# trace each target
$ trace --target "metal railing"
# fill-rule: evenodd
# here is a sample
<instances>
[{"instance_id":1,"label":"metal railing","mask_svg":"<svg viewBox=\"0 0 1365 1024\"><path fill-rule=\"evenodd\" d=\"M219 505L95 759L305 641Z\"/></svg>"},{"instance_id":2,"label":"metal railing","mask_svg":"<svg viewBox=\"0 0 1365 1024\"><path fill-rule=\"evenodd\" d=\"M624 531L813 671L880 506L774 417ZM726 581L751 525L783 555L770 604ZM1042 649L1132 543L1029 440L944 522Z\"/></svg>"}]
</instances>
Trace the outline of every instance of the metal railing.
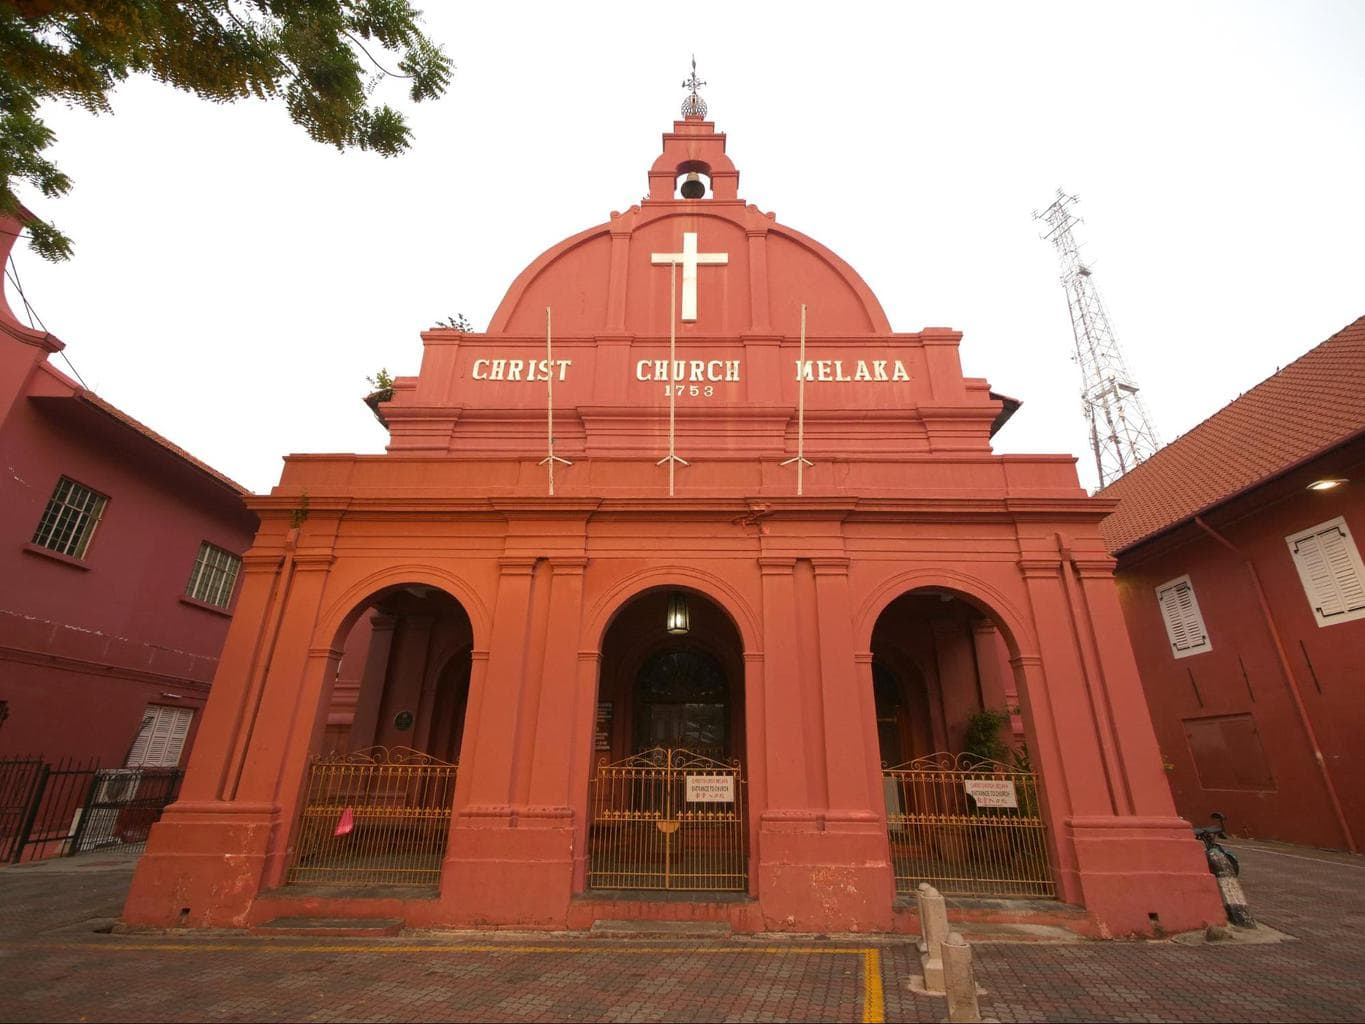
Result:
<instances>
[{"instance_id":1,"label":"metal railing","mask_svg":"<svg viewBox=\"0 0 1365 1024\"><path fill-rule=\"evenodd\" d=\"M588 884L591 888L702 891L746 891L748 882L744 798L745 783L739 761L721 762L687 750L656 748L615 763L600 762L593 780L588 851Z\"/></svg>"},{"instance_id":2,"label":"metal railing","mask_svg":"<svg viewBox=\"0 0 1365 1024\"><path fill-rule=\"evenodd\" d=\"M324 756L311 763L302 814L286 882L359 886L398 885L437 886L451 822L457 766L411 749L376 747L343 755Z\"/></svg>"},{"instance_id":3,"label":"metal railing","mask_svg":"<svg viewBox=\"0 0 1365 1024\"><path fill-rule=\"evenodd\" d=\"M97 770L83 810L70 838L70 853L75 854L116 848L128 852L144 850L152 825L159 820L164 808L176 799L183 773L177 768L136 767Z\"/></svg>"},{"instance_id":4,"label":"metal railing","mask_svg":"<svg viewBox=\"0 0 1365 1024\"><path fill-rule=\"evenodd\" d=\"M179 769L147 767L100 769L96 760L82 762L68 759L51 764L39 756L0 760L0 862L17 862L103 850L137 854L143 850L151 825L159 819L164 808L175 799L182 773Z\"/></svg>"},{"instance_id":5,"label":"metal railing","mask_svg":"<svg viewBox=\"0 0 1365 1024\"><path fill-rule=\"evenodd\" d=\"M928 882L946 896L1033 898L1054 898L1056 890L1039 803L1036 772L970 755L938 753L883 770L889 836L897 893L910 894L920 882Z\"/></svg>"}]
</instances>

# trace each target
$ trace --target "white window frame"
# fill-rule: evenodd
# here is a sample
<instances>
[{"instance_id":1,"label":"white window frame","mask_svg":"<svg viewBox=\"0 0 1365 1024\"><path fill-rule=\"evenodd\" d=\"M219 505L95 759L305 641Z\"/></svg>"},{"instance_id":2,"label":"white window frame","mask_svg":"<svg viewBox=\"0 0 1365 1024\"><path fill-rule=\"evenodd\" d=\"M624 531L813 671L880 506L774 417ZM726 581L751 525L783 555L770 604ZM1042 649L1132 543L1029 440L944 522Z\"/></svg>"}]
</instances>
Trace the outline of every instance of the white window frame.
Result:
<instances>
[{"instance_id":1,"label":"white window frame","mask_svg":"<svg viewBox=\"0 0 1365 1024\"><path fill-rule=\"evenodd\" d=\"M62 475L53 491L33 535L32 544L70 558L83 561L94 533L103 515L108 500L107 496Z\"/></svg>"},{"instance_id":2,"label":"white window frame","mask_svg":"<svg viewBox=\"0 0 1365 1024\"><path fill-rule=\"evenodd\" d=\"M230 605L241 566L241 557L229 551L205 541L200 547L185 590L185 597L224 609Z\"/></svg>"},{"instance_id":3,"label":"white window frame","mask_svg":"<svg viewBox=\"0 0 1365 1024\"><path fill-rule=\"evenodd\" d=\"M1286 542L1317 625L1322 628L1365 618L1365 569L1357 546L1343 517L1339 516L1286 537Z\"/></svg>"},{"instance_id":4,"label":"white window frame","mask_svg":"<svg viewBox=\"0 0 1365 1024\"><path fill-rule=\"evenodd\" d=\"M1189 574L1168 581L1157 587L1155 591L1173 657L1178 659L1209 652L1212 645Z\"/></svg>"},{"instance_id":5,"label":"white window frame","mask_svg":"<svg viewBox=\"0 0 1365 1024\"><path fill-rule=\"evenodd\" d=\"M148 704L145 710L139 732L129 752L126 762L126 767L178 767L184 745L194 714L194 709L168 705Z\"/></svg>"}]
</instances>

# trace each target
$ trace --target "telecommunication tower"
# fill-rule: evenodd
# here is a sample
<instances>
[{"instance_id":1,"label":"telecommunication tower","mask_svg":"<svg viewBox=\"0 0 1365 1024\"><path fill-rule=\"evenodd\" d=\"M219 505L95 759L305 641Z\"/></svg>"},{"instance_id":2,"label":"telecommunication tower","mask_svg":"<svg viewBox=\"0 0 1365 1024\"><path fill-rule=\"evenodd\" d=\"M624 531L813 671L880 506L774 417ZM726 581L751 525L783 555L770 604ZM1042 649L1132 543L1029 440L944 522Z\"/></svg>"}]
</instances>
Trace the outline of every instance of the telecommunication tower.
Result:
<instances>
[{"instance_id":1,"label":"telecommunication tower","mask_svg":"<svg viewBox=\"0 0 1365 1024\"><path fill-rule=\"evenodd\" d=\"M1072 228L1080 222L1071 209L1079 200L1059 189L1055 202L1033 217L1049 227L1042 237L1052 242L1058 253L1075 342L1075 359L1082 373L1082 407L1087 420L1101 489L1118 478L1156 451L1161 445L1123 356L1088 267L1082 259Z\"/></svg>"}]
</instances>

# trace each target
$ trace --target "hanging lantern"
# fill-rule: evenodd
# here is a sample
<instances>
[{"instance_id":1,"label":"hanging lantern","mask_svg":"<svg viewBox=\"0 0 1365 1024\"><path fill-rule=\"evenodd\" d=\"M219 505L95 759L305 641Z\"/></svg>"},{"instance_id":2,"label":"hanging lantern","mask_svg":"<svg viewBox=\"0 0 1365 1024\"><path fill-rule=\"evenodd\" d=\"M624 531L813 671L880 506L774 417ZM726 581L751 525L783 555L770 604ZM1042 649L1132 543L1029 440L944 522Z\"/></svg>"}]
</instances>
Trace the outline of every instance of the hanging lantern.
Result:
<instances>
[{"instance_id":1,"label":"hanging lantern","mask_svg":"<svg viewBox=\"0 0 1365 1024\"><path fill-rule=\"evenodd\" d=\"M690 611L685 594L675 590L669 594L667 606L665 629L667 633L674 635L686 635L690 630Z\"/></svg>"}]
</instances>

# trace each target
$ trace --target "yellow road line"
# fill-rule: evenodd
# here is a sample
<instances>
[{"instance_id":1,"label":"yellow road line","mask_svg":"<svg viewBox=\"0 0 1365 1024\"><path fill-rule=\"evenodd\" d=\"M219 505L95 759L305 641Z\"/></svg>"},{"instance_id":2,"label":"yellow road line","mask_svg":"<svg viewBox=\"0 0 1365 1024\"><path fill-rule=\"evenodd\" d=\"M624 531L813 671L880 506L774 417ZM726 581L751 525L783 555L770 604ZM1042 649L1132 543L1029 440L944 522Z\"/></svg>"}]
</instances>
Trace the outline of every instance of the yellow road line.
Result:
<instances>
[{"instance_id":1,"label":"yellow road line","mask_svg":"<svg viewBox=\"0 0 1365 1024\"><path fill-rule=\"evenodd\" d=\"M881 1024L885 1020L884 999L882 984L879 949L870 948L862 950L864 982L864 1007L862 1021L866 1024Z\"/></svg>"},{"instance_id":2,"label":"yellow road line","mask_svg":"<svg viewBox=\"0 0 1365 1024\"><path fill-rule=\"evenodd\" d=\"M353 944L267 944L248 940L230 943L169 942L144 942L133 940L108 943L96 941L56 943L0 942L0 949L96 950L108 952L141 952L154 951L186 953L234 951L250 951L275 953L372 954L491 953L608 953L612 955L695 954L754 954L853 955L862 957L863 1023L880 1024L886 1019L879 949L872 947L740 946L736 947L646 946L632 947L561 945L461 944L410 944L377 946Z\"/></svg>"}]
</instances>

